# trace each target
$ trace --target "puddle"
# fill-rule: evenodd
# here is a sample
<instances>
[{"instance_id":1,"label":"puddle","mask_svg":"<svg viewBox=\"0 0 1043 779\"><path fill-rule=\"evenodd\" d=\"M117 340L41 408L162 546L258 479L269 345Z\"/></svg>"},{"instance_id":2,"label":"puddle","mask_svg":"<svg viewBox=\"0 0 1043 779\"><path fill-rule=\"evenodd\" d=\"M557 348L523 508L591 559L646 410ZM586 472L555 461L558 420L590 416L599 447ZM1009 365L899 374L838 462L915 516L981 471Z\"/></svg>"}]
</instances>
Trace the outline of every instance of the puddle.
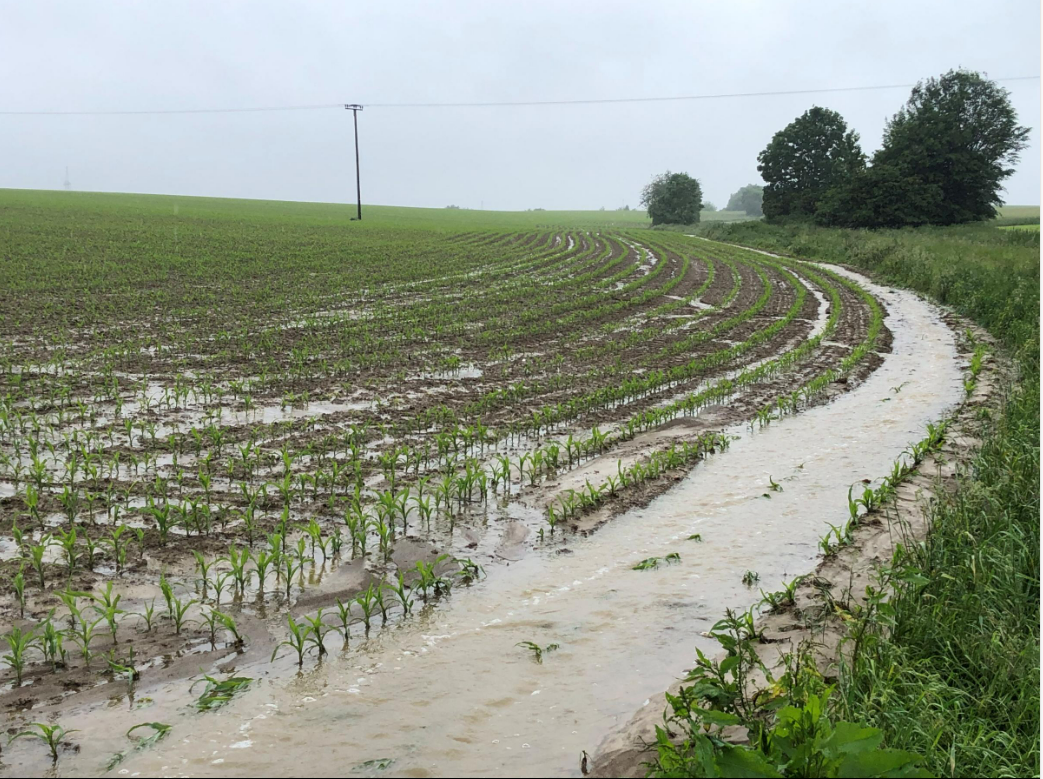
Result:
<instances>
[{"instance_id":1,"label":"puddle","mask_svg":"<svg viewBox=\"0 0 1043 779\"><path fill-rule=\"evenodd\" d=\"M757 571L765 591L813 568L820 536L845 516L848 485L884 474L906 446L961 398L962 388L952 335L933 309L910 293L869 286L888 307L895 346L880 368L854 391L755 433L736 426L731 449L708 460L646 508L629 511L587 538L569 536L507 565L493 567L485 581L382 631L319 664L309 658L302 673L282 662L235 669L259 680L217 713L192 713L183 686L141 686L137 694L155 698L146 718L173 724L172 737L128 758L119 768L133 775L343 775L366 763L390 761L389 774L421 776L575 776L582 749L592 752L604 735L669 686L691 664L695 646L714 651L702 634L729 608L746 608L760 596L740 583L746 569ZM81 755L63 757L62 774L91 774L127 742L119 735L143 719L142 714L117 707L63 712L62 725L89 730L94 740L80 738ZM42 767L42 757L23 743L12 746L3 757L16 773ZM631 570L640 559L676 552L682 561L650 571ZM561 644L538 665L516 643ZM784 488L766 500L770 477ZM521 538L512 525L503 536L508 544ZM700 532L703 543L685 540Z\"/></svg>"}]
</instances>

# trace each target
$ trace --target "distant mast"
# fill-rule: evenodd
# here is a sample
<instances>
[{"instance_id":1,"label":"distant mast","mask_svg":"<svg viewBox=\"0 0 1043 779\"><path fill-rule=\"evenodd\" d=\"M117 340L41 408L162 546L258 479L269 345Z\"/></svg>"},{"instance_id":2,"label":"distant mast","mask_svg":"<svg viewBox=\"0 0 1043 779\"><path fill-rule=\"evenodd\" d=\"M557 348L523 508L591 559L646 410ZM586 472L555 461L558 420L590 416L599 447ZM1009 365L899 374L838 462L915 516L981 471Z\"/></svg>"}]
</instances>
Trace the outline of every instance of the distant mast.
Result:
<instances>
[{"instance_id":1,"label":"distant mast","mask_svg":"<svg viewBox=\"0 0 1043 779\"><path fill-rule=\"evenodd\" d=\"M71 190L71 182L69 178L69 170L67 165L65 171L65 177L63 185L65 190L67 191Z\"/></svg>"}]
</instances>

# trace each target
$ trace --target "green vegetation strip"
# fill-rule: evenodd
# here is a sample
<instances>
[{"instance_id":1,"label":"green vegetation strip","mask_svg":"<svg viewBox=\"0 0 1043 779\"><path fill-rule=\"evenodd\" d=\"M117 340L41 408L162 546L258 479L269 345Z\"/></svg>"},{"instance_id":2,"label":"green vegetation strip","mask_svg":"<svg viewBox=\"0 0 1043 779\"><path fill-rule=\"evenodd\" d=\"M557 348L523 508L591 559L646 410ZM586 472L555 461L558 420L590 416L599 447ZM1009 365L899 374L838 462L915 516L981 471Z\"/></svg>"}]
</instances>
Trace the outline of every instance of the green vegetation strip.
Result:
<instances>
[{"instance_id":1,"label":"green vegetation strip","mask_svg":"<svg viewBox=\"0 0 1043 779\"><path fill-rule=\"evenodd\" d=\"M991 332L1011 354L1019 371L996 418L984 418L984 444L953 494L943 494L930 510L931 531L924 544L903 551L891 565L901 573L890 580L896 590L886 607L855 616L851 629L861 645L854 662L846 665L828 702L817 697L823 724L828 718L869 723L879 744L921 756L928 776L1038 776L1040 738L1039 615L1040 590L1039 415L1039 234L997 230L985 225L868 233L757 224L702 228L706 237L860 267L882 281L918 290L970 317ZM683 767L662 765L668 775L692 775ZM734 639L737 627L730 623L719 627ZM791 689L807 691L807 685L791 684ZM741 642L729 644L741 652Z\"/></svg>"}]
</instances>

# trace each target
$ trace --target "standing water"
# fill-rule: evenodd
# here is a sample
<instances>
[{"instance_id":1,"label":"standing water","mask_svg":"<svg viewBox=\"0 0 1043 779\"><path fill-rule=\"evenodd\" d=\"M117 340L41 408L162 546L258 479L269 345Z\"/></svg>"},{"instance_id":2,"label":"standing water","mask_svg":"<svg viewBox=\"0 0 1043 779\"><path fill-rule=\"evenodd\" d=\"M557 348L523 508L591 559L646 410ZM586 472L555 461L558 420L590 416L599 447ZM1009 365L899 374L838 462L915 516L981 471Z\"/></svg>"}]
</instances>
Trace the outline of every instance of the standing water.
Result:
<instances>
[{"instance_id":1,"label":"standing water","mask_svg":"<svg viewBox=\"0 0 1043 779\"><path fill-rule=\"evenodd\" d=\"M883 476L905 447L960 400L962 389L952 334L933 307L907 292L879 288L860 279L886 305L894 350L862 385L831 403L779 421L756 433L739 427L728 432L739 436L727 452L712 457L646 508L626 511L589 537L570 537L565 554L558 546L537 550L522 560L489 571L489 578L410 618L318 663L311 658L301 673L281 661L236 670L257 679L248 691L219 710L199 714L188 706L184 682L142 692L155 700L149 708L131 712L126 705L64 713L62 725L84 730L82 755L66 760L62 770L94 774L126 741L120 734L143 720L173 724L171 736L147 750L129 754L116 771L124 775L243 775L578 776L581 750L593 751L604 735L644 705L661 706L661 694L692 662L696 646L713 653L716 645L701 635L730 608L748 608L760 594L742 585L744 571L755 570L765 591L814 568L819 538L845 517L847 488L862 479ZM646 571L631 570L641 559L678 552L681 562ZM518 642L561 645L538 662ZM769 477L783 486L782 492L769 491ZM702 543L687 540L694 532L702 535Z\"/></svg>"}]
</instances>

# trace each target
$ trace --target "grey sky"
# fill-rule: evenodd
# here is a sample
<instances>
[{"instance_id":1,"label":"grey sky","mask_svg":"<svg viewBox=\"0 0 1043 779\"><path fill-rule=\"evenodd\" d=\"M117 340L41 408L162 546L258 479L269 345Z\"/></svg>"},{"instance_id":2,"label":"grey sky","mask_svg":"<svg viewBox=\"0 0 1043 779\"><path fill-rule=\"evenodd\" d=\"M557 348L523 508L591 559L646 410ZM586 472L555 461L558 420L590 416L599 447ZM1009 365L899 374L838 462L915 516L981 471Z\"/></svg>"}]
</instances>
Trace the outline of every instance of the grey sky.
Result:
<instances>
[{"instance_id":1,"label":"grey sky","mask_svg":"<svg viewBox=\"0 0 1043 779\"><path fill-rule=\"evenodd\" d=\"M1040 66L1040 4L1034 0L1006 2L653 2L390 2L26 2L0 4L0 110L100 110L240 107L361 102L552 100L727 93L909 83L961 65L996 77L1038 75ZM775 132L814 103L838 110L860 134L867 153L878 147L884 123L909 94L905 89L874 92L710 100L698 102L518 108L368 109L360 115L363 201L390 205L486 207L499 209L633 207L650 176L667 169L687 171L702 180L705 196L720 205L741 185L757 181L756 156ZM0 187L59 188L68 164L74 189L327 201L353 200L354 179L349 112L329 109L283 113L128 117L0 117ZM1007 203L1040 203L1040 81L1006 83L1023 124L1034 128L1017 173L1007 183Z\"/></svg>"}]
</instances>

